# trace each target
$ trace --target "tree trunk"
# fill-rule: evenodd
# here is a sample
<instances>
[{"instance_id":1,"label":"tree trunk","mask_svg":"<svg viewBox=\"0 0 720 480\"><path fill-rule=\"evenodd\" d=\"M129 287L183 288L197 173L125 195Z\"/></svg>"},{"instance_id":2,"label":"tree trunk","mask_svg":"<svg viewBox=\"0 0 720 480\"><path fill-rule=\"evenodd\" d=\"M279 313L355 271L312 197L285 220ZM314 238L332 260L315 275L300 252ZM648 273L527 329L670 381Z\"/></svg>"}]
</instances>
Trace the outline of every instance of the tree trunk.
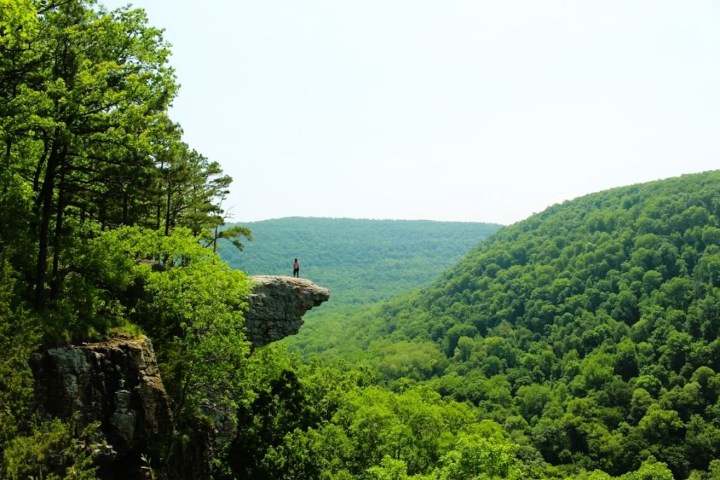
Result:
<instances>
[{"instance_id":1,"label":"tree trunk","mask_svg":"<svg viewBox=\"0 0 720 480\"><path fill-rule=\"evenodd\" d=\"M46 273L49 244L49 234L56 174L60 153L56 143L54 141L48 160L42 185L36 199L36 206L39 210L38 241L38 250L36 267L35 290L35 305L38 310L43 310L45 306L45 289Z\"/></svg>"},{"instance_id":2,"label":"tree trunk","mask_svg":"<svg viewBox=\"0 0 720 480\"><path fill-rule=\"evenodd\" d=\"M57 300L60 287L59 267L61 248L62 231L64 218L64 210L67 203L67 195L65 181L65 170L63 162L66 156L66 148L64 148L59 160L58 171L59 175L58 188L58 194L53 242L53 256L52 271L50 283L51 289L50 296L51 300Z\"/></svg>"},{"instance_id":3,"label":"tree trunk","mask_svg":"<svg viewBox=\"0 0 720 480\"><path fill-rule=\"evenodd\" d=\"M171 217L171 205L172 195L170 185L168 182L166 201L165 228L165 236L169 236L170 225Z\"/></svg>"},{"instance_id":4,"label":"tree trunk","mask_svg":"<svg viewBox=\"0 0 720 480\"><path fill-rule=\"evenodd\" d=\"M122 225L128 225L130 224L128 216L129 216L129 200L127 190L127 186L123 184L122 188L121 186L122 191L121 196L122 194Z\"/></svg>"},{"instance_id":5,"label":"tree trunk","mask_svg":"<svg viewBox=\"0 0 720 480\"><path fill-rule=\"evenodd\" d=\"M156 225L155 229L159 231L161 227L162 211L162 177L157 179L158 185L158 193L156 207ZM158 172L162 174L164 166L164 161L161 160L159 165Z\"/></svg>"}]
</instances>

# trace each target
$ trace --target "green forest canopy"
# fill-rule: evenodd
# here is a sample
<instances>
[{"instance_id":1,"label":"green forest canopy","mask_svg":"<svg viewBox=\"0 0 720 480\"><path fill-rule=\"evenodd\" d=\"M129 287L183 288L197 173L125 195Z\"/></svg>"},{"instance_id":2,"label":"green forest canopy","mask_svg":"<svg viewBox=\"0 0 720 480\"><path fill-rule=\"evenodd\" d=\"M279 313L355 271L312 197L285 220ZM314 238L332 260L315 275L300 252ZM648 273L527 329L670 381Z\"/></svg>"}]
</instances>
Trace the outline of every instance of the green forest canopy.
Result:
<instances>
[{"instance_id":1,"label":"green forest canopy","mask_svg":"<svg viewBox=\"0 0 720 480\"><path fill-rule=\"evenodd\" d=\"M667 463L677 478L686 478L694 470L705 470L720 453L720 186L720 172L715 171L605 191L560 204L502 230L484 242L429 287L387 302L344 325L344 336L333 336L323 351L321 336L312 349L325 352L320 357L363 363L379 373L380 382L394 389L407 384L429 386L446 397L475 405L481 418L495 420L519 444L531 446L550 464L599 468L616 475L637 468L649 456Z\"/></svg>"},{"instance_id":2,"label":"green forest canopy","mask_svg":"<svg viewBox=\"0 0 720 480\"><path fill-rule=\"evenodd\" d=\"M186 478L186 449L225 418L238 426L236 436L214 450L213 479L333 479L606 478L707 479L720 477L720 377L720 312L720 171L601 192L552 208L495 234L429 287L390 301L344 325L343 341L325 348L327 362L301 363L273 344L252 353L243 333L242 313L249 287L245 273L230 269L211 249L224 216L221 205L231 181L218 167L182 141L182 129L168 117L168 108L178 89L161 31L148 25L144 11L128 7L108 12L89 0L0 0L0 383L0 478L92 479L97 473L92 460L98 436L83 434L79 419L53 420L30 408L33 384L27 361L34 349L115 335L147 333L152 339L164 381L174 407L175 436L168 440L168 455L145 460L160 477Z\"/></svg>"},{"instance_id":3,"label":"green forest canopy","mask_svg":"<svg viewBox=\"0 0 720 480\"><path fill-rule=\"evenodd\" d=\"M427 285L446 269L455 263L480 241L499 229L499 225L481 223L392 220L376 220L296 217L244 223L252 232L253 240L240 251L226 241L221 242L219 253L231 266L252 275L259 274L290 275L292 271L291 265L294 258L298 258L301 264L301 275L332 291L331 301L322 309L367 303L387 299L421 285Z\"/></svg>"}]
</instances>

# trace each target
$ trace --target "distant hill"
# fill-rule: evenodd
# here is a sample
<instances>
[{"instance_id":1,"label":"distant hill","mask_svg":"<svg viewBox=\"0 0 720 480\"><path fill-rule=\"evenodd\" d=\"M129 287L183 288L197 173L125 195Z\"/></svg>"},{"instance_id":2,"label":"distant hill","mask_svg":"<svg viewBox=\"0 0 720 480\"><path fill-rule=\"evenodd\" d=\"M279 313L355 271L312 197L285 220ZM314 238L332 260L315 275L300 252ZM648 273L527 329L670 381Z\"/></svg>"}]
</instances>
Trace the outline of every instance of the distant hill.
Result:
<instances>
[{"instance_id":1,"label":"distant hill","mask_svg":"<svg viewBox=\"0 0 720 480\"><path fill-rule=\"evenodd\" d=\"M481 417L498 421L516 442L530 444L551 464L602 469L615 475L635 469L650 456L669 465L676 478L688 478L694 470L720 469L720 410L720 170L609 190L557 205L503 230L482 243L428 287L400 297L345 321L324 346L317 342L310 348L326 357L370 366L387 385L399 388L418 382L428 384L444 395L478 406Z\"/></svg>"},{"instance_id":2,"label":"distant hill","mask_svg":"<svg viewBox=\"0 0 720 480\"><path fill-rule=\"evenodd\" d=\"M222 244L219 253L232 267L244 270L250 274L292 274L292 260L297 257L301 265L300 275L330 289L332 293L330 301L322 310L356 304L364 304L390 298L419 286L428 284L482 240L499 229L499 225L482 223L392 220L374 220L295 217L255 222L241 223L252 230L253 240L241 252L228 243Z\"/></svg>"}]
</instances>

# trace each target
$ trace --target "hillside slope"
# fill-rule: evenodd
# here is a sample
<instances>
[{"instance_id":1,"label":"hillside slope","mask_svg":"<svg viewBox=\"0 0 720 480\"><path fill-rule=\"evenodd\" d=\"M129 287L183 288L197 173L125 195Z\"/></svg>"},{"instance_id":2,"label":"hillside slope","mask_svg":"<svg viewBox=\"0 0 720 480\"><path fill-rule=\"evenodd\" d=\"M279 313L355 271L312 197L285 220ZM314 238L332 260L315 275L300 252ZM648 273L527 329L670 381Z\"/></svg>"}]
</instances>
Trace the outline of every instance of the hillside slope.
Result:
<instances>
[{"instance_id":1,"label":"hillside slope","mask_svg":"<svg viewBox=\"0 0 720 480\"><path fill-rule=\"evenodd\" d=\"M427 285L443 271L455 263L480 241L499 229L500 225L479 223L452 222L312 218L295 217L256 222L242 223L252 231L253 241L248 243L242 253L227 243L221 245L220 254L232 267L244 270L250 274L292 274L292 260L298 258L301 265L301 277L308 278L332 291L332 299L323 309L356 304L362 304L390 298L420 285Z\"/></svg>"},{"instance_id":2,"label":"hillside slope","mask_svg":"<svg viewBox=\"0 0 720 480\"><path fill-rule=\"evenodd\" d=\"M426 382L443 394L478 405L485 416L501 423L519 442L528 441L551 463L598 468L617 474L636 468L651 455L669 465L677 478L686 478L693 469L705 470L720 453L720 225L720 171L715 171L600 192L558 205L503 230L481 244L431 286L388 303L346 324L342 338L336 339L325 354L370 364L390 386Z\"/></svg>"}]
</instances>

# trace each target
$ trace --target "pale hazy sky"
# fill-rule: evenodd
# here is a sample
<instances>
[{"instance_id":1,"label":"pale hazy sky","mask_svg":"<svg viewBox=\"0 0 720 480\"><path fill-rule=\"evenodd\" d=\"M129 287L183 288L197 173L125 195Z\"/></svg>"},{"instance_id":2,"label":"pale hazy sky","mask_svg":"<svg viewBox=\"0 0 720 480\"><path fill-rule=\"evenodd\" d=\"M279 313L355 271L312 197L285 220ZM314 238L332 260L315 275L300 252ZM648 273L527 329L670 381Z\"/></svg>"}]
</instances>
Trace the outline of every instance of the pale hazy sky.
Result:
<instances>
[{"instance_id":1,"label":"pale hazy sky","mask_svg":"<svg viewBox=\"0 0 720 480\"><path fill-rule=\"evenodd\" d=\"M186 143L222 166L235 180L227 204L236 222L298 216L484 221L511 224L562 200L617 186L720 168L720 2L709 0L488 1L420 0L134 0L132 5L146 9L151 24L166 29L165 37L173 46L172 64L182 87L170 115L184 127ZM111 8L129 2L114 0L101 2Z\"/></svg>"}]
</instances>

